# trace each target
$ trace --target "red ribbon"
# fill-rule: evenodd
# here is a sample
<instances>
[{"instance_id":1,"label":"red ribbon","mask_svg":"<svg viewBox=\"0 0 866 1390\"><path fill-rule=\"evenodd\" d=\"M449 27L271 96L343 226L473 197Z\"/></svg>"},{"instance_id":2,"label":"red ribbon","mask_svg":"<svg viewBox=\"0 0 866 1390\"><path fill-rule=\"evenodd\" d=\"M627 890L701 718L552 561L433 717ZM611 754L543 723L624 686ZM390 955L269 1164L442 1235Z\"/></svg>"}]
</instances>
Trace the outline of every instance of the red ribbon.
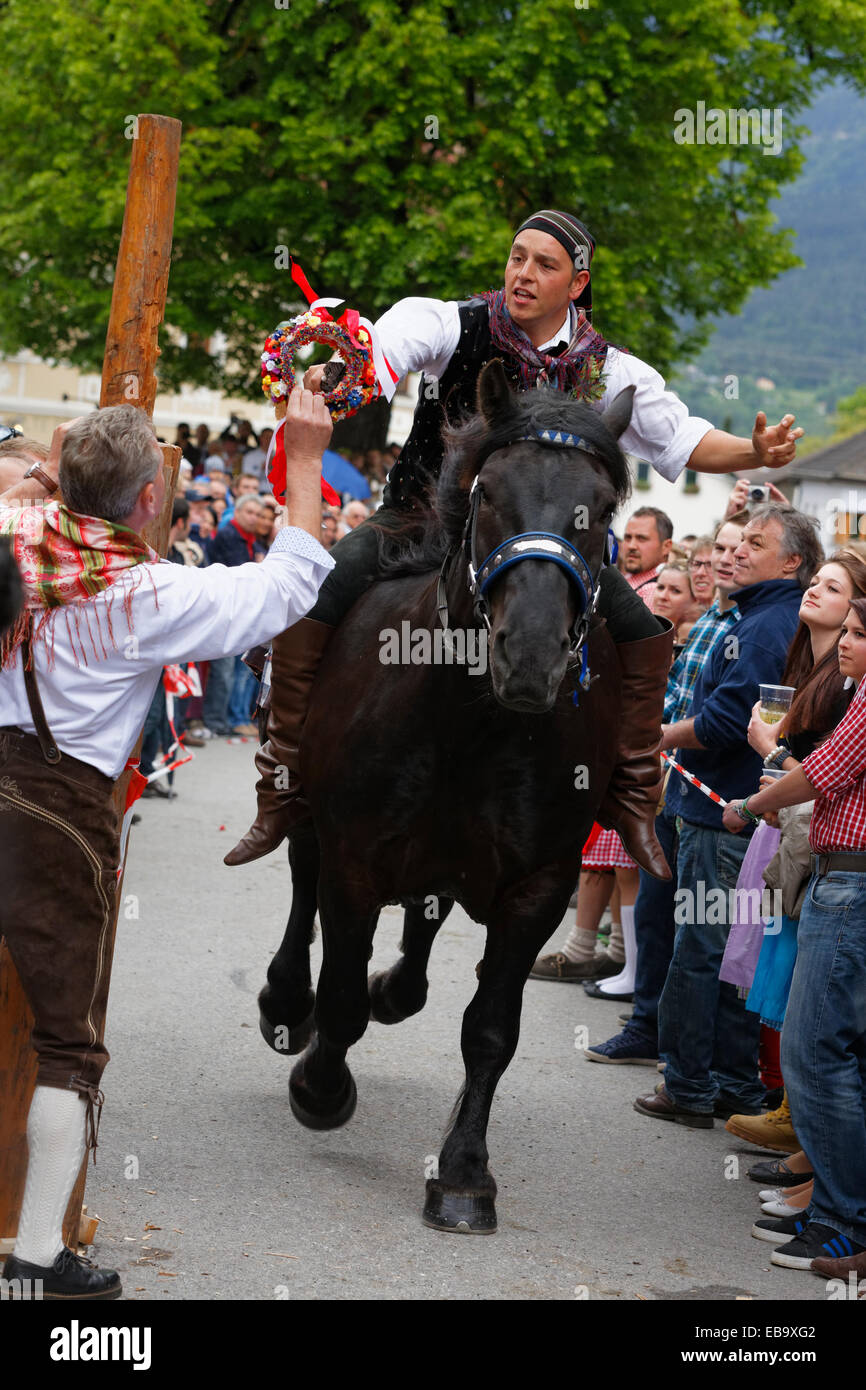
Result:
<instances>
[{"instance_id":1,"label":"red ribbon","mask_svg":"<svg viewBox=\"0 0 866 1390\"><path fill-rule=\"evenodd\" d=\"M274 452L268 474L268 479L275 497L281 504L285 504L285 497L287 477L287 464L284 446L284 421L281 421L274 436ZM321 494L324 501L329 505L341 507L341 497L322 476L321 483Z\"/></svg>"},{"instance_id":2,"label":"red ribbon","mask_svg":"<svg viewBox=\"0 0 866 1390\"><path fill-rule=\"evenodd\" d=\"M311 306L319 297L312 289L302 269L290 254L291 272L291 277ZM360 347L357 336L360 323L360 313L353 309L347 308L336 322L347 329L356 345ZM321 306L314 312L321 317L322 321L335 321L326 307Z\"/></svg>"},{"instance_id":3,"label":"red ribbon","mask_svg":"<svg viewBox=\"0 0 866 1390\"><path fill-rule=\"evenodd\" d=\"M312 304L318 297L313 291L309 284L303 271L290 254L291 270L291 277L306 299L308 304Z\"/></svg>"}]
</instances>

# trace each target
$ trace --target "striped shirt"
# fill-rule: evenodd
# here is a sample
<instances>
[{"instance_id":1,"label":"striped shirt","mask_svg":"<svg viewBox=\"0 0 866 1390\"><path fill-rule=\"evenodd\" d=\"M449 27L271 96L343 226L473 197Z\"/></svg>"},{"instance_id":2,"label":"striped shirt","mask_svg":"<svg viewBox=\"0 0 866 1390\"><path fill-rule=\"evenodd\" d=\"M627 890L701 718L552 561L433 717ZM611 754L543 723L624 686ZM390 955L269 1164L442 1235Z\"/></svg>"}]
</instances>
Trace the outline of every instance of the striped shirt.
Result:
<instances>
[{"instance_id":1,"label":"striped shirt","mask_svg":"<svg viewBox=\"0 0 866 1390\"><path fill-rule=\"evenodd\" d=\"M664 707L663 723L669 724L678 722L686 718L690 712L695 684L704 662L713 648L723 635L740 620L740 611L735 605L724 613L720 613L718 599L711 606L693 625L683 650L673 663L668 679Z\"/></svg>"},{"instance_id":2,"label":"striped shirt","mask_svg":"<svg viewBox=\"0 0 866 1390\"><path fill-rule=\"evenodd\" d=\"M819 793L811 818L809 834L811 849L817 853L866 850L866 679L863 679L844 717L831 736L802 762L802 771Z\"/></svg>"}]
</instances>

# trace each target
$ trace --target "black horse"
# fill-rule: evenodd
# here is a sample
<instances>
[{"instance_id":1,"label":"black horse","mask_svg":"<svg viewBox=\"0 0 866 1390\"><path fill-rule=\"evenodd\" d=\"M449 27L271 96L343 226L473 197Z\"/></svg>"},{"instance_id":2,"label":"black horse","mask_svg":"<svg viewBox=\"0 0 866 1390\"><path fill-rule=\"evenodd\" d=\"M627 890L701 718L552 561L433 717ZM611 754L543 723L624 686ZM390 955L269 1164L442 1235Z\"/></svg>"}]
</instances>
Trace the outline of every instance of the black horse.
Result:
<instances>
[{"instance_id":1,"label":"black horse","mask_svg":"<svg viewBox=\"0 0 866 1390\"><path fill-rule=\"evenodd\" d=\"M496 361L481 374L478 415L448 435L446 457L430 515L420 518L416 542L354 606L331 641L316 681L301 748L301 770L316 828L290 845L294 898L288 928L260 997L262 1032L277 1051L304 1052L292 1070L289 1101L298 1121L315 1129L345 1124L356 1106L356 1090L345 1056L372 1019L395 1024L423 1007L427 991L426 966L435 935L455 900L488 930L477 990L464 1015L461 1041L467 1078L439 1159L438 1178L428 1180L424 1221L439 1230L495 1231L495 1183L487 1165L486 1130L495 1089L517 1046L523 987L538 952L563 918L580 869L581 851L614 766L620 666L603 621L594 613L612 516L629 491L629 472L616 441L630 420L633 388L623 391L603 415L552 390L512 394ZM394 902L406 905L401 957L388 971L366 978L380 908ZM325 955L314 999L310 978L309 944L318 899Z\"/></svg>"}]
</instances>

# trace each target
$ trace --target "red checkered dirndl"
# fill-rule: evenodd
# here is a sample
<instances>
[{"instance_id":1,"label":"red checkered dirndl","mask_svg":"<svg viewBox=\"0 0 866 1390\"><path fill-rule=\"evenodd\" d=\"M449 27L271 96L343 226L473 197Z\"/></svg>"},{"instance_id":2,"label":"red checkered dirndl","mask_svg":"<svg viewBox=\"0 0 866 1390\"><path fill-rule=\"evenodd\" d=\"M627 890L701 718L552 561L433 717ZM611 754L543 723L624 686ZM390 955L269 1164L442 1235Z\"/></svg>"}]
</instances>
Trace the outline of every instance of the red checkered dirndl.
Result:
<instances>
[{"instance_id":1,"label":"red checkered dirndl","mask_svg":"<svg viewBox=\"0 0 866 1390\"><path fill-rule=\"evenodd\" d=\"M628 855L617 832L610 830L601 829L588 851L583 856L582 869L606 870L618 868L638 868L635 860Z\"/></svg>"}]
</instances>

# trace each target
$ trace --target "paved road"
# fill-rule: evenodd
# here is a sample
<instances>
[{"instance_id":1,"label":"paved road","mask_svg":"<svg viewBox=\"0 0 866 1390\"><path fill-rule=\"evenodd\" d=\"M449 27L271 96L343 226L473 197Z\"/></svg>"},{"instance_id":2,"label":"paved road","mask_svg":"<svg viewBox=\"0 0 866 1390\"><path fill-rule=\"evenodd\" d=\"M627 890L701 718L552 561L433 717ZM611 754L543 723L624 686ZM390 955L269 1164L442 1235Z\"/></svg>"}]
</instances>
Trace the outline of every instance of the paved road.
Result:
<instances>
[{"instance_id":1,"label":"paved road","mask_svg":"<svg viewBox=\"0 0 866 1390\"><path fill-rule=\"evenodd\" d=\"M460 1017L475 988L474 964L482 953L483 931L455 908L433 948L429 1004L422 1014L392 1029L373 1024L350 1056L360 1095L356 1114L346 1128L319 1135L299 1127L288 1110L287 1081L291 1062L268 1050L258 1033L256 995L287 918L291 878L282 852L246 868L226 869L221 857L249 823L254 805L251 743L209 745L177 775L177 800L141 803L143 822L133 830L108 1017L109 1064L98 1161L89 1178L88 1206L102 1217L95 1257L122 1270L126 1297L137 1300L384 1299L621 1300L826 1298L823 1281L769 1265L771 1246L748 1235L758 1211L757 1187L744 1174L755 1155L722 1129L695 1131L642 1118L631 1103L658 1080L652 1068L592 1066L575 1047L575 1028L586 1027L593 1043L615 1031L618 1005L587 999L579 986L528 983L518 1055L499 1086L489 1133L491 1164L499 1186L499 1232L488 1238L436 1234L420 1224L427 1157L435 1154L461 1079ZM402 915L391 908L381 918L373 966L387 966L396 956Z\"/></svg>"}]
</instances>

